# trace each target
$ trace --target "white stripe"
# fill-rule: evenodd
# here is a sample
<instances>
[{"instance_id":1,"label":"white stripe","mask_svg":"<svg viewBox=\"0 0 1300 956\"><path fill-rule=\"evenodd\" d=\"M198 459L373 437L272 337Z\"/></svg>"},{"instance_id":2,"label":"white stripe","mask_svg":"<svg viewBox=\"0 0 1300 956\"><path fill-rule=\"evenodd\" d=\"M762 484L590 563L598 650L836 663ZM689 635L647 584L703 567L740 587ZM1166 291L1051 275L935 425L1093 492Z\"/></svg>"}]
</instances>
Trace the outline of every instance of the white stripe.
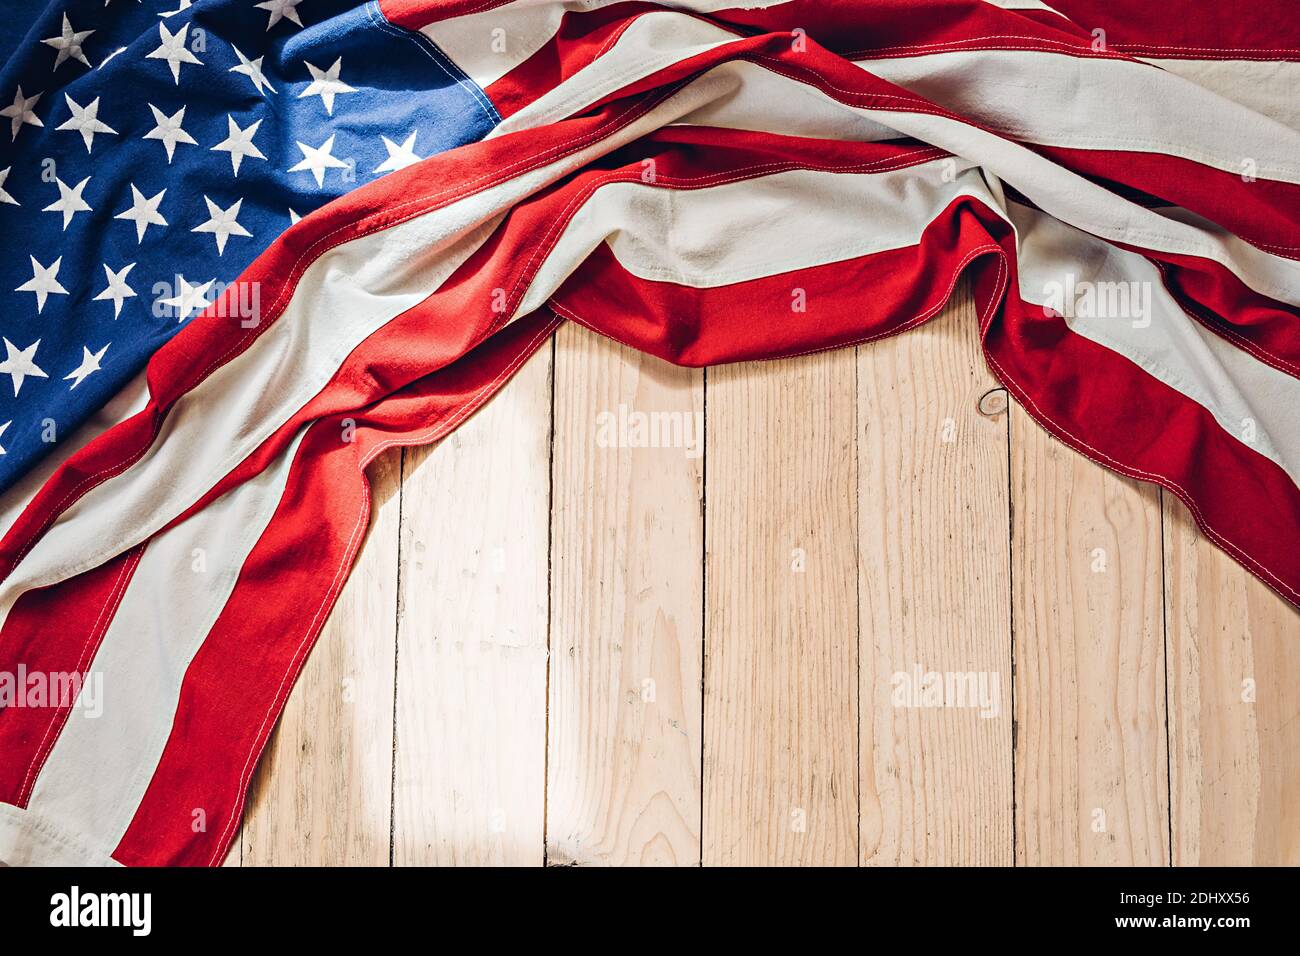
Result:
<instances>
[{"instance_id":1,"label":"white stripe","mask_svg":"<svg viewBox=\"0 0 1300 956\"><path fill-rule=\"evenodd\" d=\"M602 186L573 217L531 286L521 312L540 307L601 241L607 242L620 264L633 274L648 281L667 281L697 288L712 288L915 245L930 222L959 195L973 196L992 206L997 204L976 167L943 159L908 168L877 173L834 173L812 170L794 170L709 187L688 189L624 182ZM720 228L725 229L726 241L718 241Z\"/></svg>"},{"instance_id":2,"label":"white stripe","mask_svg":"<svg viewBox=\"0 0 1300 956\"><path fill-rule=\"evenodd\" d=\"M1010 10L1040 10L1053 13L1059 16L1065 16L1040 0L984 0L995 6Z\"/></svg>"},{"instance_id":3,"label":"white stripe","mask_svg":"<svg viewBox=\"0 0 1300 956\"><path fill-rule=\"evenodd\" d=\"M833 102L820 90L748 61L729 62L716 68L714 72L723 71L735 77L735 89L727 95L705 105L682 120L682 124L705 126L841 141L876 142L900 138L900 132L892 126L872 120L859 112Z\"/></svg>"},{"instance_id":4,"label":"white stripe","mask_svg":"<svg viewBox=\"0 0 1300 956\"><path fill-rule=\"evenodd\" d=\"M90 490L64 513L0 586L0 611L5 617L24 590L51 584L97 566L148 538L195 502L324 387L348 354L372 332L428 296L483 242L503 212L528 195L607 152L675 120L723 92L722 82L705 80L676 93L597 142L546 165L451 204L333 248L306 269L283 315L244 352L178 401L146 455L120 475Z\"/></svg>"},{"instance_id":5,"label":"white stripe","mask_svg":"<svg viewBox=\"0 0 1300 956\"><path fill-rule=\"evenodd\" d=\"M530 0L429 24L420 31L431 39L479 86L487 87L527 60L554 37L566 12L589 12L622 0L571 0L561 3L554 0ZM790 0L694 0L694 2L664 2L661 6L702 13L735 8L753 9L778 6Z\"/></svg>"},{"instance_id":6,"label":"white stripe","mask_svg":"<svg viewBox=\"0 0 1300 956\"><path fill-rule=\"evenodd\" d=\"M1181 77L1149 65L1114 59L1081 57L1039 51L967 50L910 57L857 61L858 65L962 116L1023 141L1068 148L1150 152L1180 157L1240 175L1249 159L1259 177L1300 184L1300 133L1257 113L1242 110L1223 97Z\"/></svg>"},{"instance_id":7,"label":"white stripe","mask_svg":"<svg viewBox=\"0 0 1300 956\"><path fill-rule=\"evenodd\" d=\"M81 832L68 831L59 821L52 821L28 810L0 803L0 866L79 866L94 867L121 866L108 857L107 853L92 841L88 843Z\"/></svg>"},{"instance_id":8,"label":"white stripe","mask_svg":"<svg viewBox=\"0 0 1300 956\"><path fill-rule=\"evenodd\" d=\"M1225 431L1279 465L1300 486L1300 380L1259 361L1187 316L1164 286L1158 269L1145 257L1115 247L1030 208L1012 202L1008 210L1017 230L1020 254L1019 281L1021 298L1038 305L1056 305L1046 293L1049 283L1065 283L1067 278L1095 283L1136 283L1151 296L1150 316L1065 315L1065 320L1071 330L1131 360L1146 372L1205 408Z\"/></svg>"},{"instance_id":9,"label":"white stripe","mask_svg":"<svg viewBox=\"0 0 1300 956\"><path fill-rule=\"evenodd\" d=\"M96 718L75 707L37 779L28 807L33 812L97 843L105 855L111 853L129 826L163 752L175 716L183 677L233 591L244 562L268 525L281 498L304 430L268 469L149 542L91 666L91 680L102 680L104 712Z\"/></svg>"},{"instance_id":10,"label":"white stripe","mask_svg":"<svg viewBox=\"0 0 1300 956\"><path fill-rule=\"evenodd\" d=\"M1300 63L1287 61L1253 60L1213 60L1154 57L1142 56L1141 60L1183 77L1230 100L1243 105L1286 126L1293 131L1300 131Z\"/></svg>"},{"instance_id":11,"label":"white stripe","mask_svg":"<svg viewBox=\"0 0 1300 956\"><path fill-rule=\"evenodd\" d=\"M680 61L741 38L734 33L708 22L670 11L658 11L641 15L621 34L612 48L565 81L505 119L488 136L498 137L518 130L540 126L573 115L603 97L629 84Z\"/></svg>"},{"instance_id":12,"label":"white stripe","mask_svg":"<svg viewBox=\"0 0 1300 956\"><path fill-rule=\"evenodd\" d=\"M7 533L22 512L55 470L76 452L108 429L141 411L147 403L148 395L146 376L143 368L106 404L99 409L70 435L56 445L0 496L0 537Z\"/></svg>"}]
</instances>

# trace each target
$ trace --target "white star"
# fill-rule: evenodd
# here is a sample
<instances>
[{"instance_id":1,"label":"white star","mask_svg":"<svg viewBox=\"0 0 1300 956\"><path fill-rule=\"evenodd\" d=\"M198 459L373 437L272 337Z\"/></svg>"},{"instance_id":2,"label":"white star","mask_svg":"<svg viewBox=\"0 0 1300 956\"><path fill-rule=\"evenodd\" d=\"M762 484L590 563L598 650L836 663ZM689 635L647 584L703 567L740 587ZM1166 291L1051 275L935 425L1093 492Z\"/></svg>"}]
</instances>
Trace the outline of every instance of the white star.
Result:
<instances>
[{"instance_id":1,"label":"white star","mask_svg":"<svg viewBox=\"0 0 1300 956\"><path fill-rule=\"evenodd\" d=\"M60 194L59 199L44 208L43 211L61 212L63 216L63 229L66 230L74 215L81 211L92 211L91 207L84 200L82 193L90 177L86 177L74 187L69 187L60 179L56 176L55 181Z\"/></svg>"},{"instance_id":2,"label":"white star","mask_svg":"<svg viewBox=\"0 0 1300 956\"><path fill-rule=\"evenodd\" d=\"M18 395L24 380L27 376L46 378L46 373L34 364L34 355L40 343L39 339L27 348L22 350L18 349L6 338L1 339L7 350L7 357L0 365L0 373L8 374L12 377L14 396Z\"/></svg>"},{"instance_id":3,"label":"white star","mask_svg":"<svg viewBox=\"0 0 1300 956\"><path fill-rule=\"evenodd\" d=\"M91 66L82 49L82 45L86 39L97 31L91 30L78 32L73 29L65 12L63 18L61 36L45 39L40 42L55 48L58 52L53 69L57 70L68 58L75 58L87 66Z\"/></svg>"},{"instance_id":4,"label":"white star","mask_svg":"<svg viewBox=\"0 0 1300 956\"><path fill-rule=\"evenodd\" d=\"M92 354L88 348L83 345L83 358L80 365L70 373L64 377L64 381L73 380L69 390L74 389L89 375L100 370L99 362L111 344L110 342L97 352Z\"/></svg>"},{"instance_id":5,"label":"white star","mask_svg":"<svg viewBox=\"0 0 1300 956\"><path fill-rule=\"evenodd\" d=\"M240 130L232 116L228 114L228 138L212 147L212 151L225 151L230 153L233 171L236 176L243 157L247 156L262 159L267 159L251 141L261 123L260 119L251 124L248 128Z\"/></svg>"},{"instance_id":6,"label":"white star","mask_svg":"<svg viewBox=\"0 0 1300 956\"><path fill-rule=\"evenodd\" d=\"M265 0L267 1L254 4L255 7L269 11L269 21L266 29L268 31L283 18L287 18L302 28L303 25L295 8L300 4L303 0Z\"/></svg>"},{"instance_id":7,"label":"white star","mask_svg":"<svg viewBox=\"0 0 1300 956\"><path fill-rule=\"evenodd\" d=\"M7 167L0 171L0 202L9 204L20 205L2 186L7 179L12 167Z\"/></svg>"},{"instance_id":8,"label":"white star","mask_svg":"<svg viewBox=\"0 0 1300 956\"><path fill-rule=\"evenodd\" d=\"M136 225L138 243L142 241L144 235L149 225L155 224L165 226L169 224L158 211L158 207L167 189L162 190L152 198L146 199L133 183L131 187L133 197L132 206L118 214L114 218L134 221Z\"/></svg>"},{"instance_id":9,"label":"white star","mask_svg":"<svg viewBox=\"0 0 1300 956\"><path fill-rule=\"evenodd\" d=\"M215 235L219 255L223 255L225 243L231 235L250 237L250 233L236 221L243 199L236 201L229 209L223 210L205 195L204 199L209 213L209 220L191 230L195 232L211 233Z\"/></svg>"},{"instance_id":10,"label":"white star","mask_svg":"<svg viewBox=\"0 0 1300 956\"><path fill-rule=\"evenodd\" d=\"M180 289L175 297L160 300L160 304L173 307L178 313L178 321L183 321L196 311L201 311L211 304L211 300L205 299L205 292L213 285L214 279L200 285L192 285L179 274L177 278Z\"/></svg>"},{"instance_id":11,"label":"white star","mask_svg":"<svg viewBox=\"0 0 1300 956\"><path fill-rule=\"evenodd\" d=\"M287 171L292 172L307 170L312 172L319 188L323 185L324 171L329 168L348 168L348 164L338 159L331 154L336 135L332 134L320 147L314 148L300 142L296 143L304 155L304 159Z\"/></svg>"},{"instance_id":12,"label":"white star","mask_svg":"<svg viewBox=\"0 0 1300 956\"><path fill-rule=\"evenodd\" d=\"M380 136L388 152L388 158L374 170L375 174L399 170L418 162L422 159L413 152L413 147L417 133L413 130L404 142L399 146L385 136Z\"/></svg>"},{"instance_id":13,"label":"white star","mask_svg":"<svg viewBox=\"0 0 1300 956\"><path fill-rule=\"evenodd\" d=\"M169 165L172 160L175 146L178 142L196 145L196 141L181 127L186 107L181 107L173 116L169 117L150 103L149 105L156 122L155 128L145 134L143 138L160 140L165 147Z\"/></svg>"},{"instance_id":14,"label":"white star","mask_svg":"<svg viewBox=\"0 0 1300 956\"><path fill-rule=\"evenodd\" d=\"M42 312L48 294L68 294L66 289L56 280L61 264L61 257L57 258L49 267L42 266L33 256L29 256L33 269L33 278L18 287L15 291L27 291L35 293L37 297L38 313Z\"/></svg>"},{"instance_id":15,"label":"white star","mask_svg":"<svg viewBox=\"0 0 1300 956\"><path fill-rule=\"evenodd\" d=\"M0 435L2 435L12 423L11 419L0 425ZM2 447L0 447L0 455L4 455L7 454L6 450Z\"/></svg>"},{"instance_id":16,"label":"white star","mask_svg":"<svg viewBox=\"0 0 1300 956\"><path fill-rule=\"evenodd\" d=\"M277 92L264 75L262 68L263 56L250 60L236 47L232 43L232 48L240 60L240 65L230 68L227 72L234 72L248 76L259 94L263 94L263 84L273 92Z\"/></svg>"},{"instance_id":17,"label":"white star","mask_svg":"<svg viewBox=\"0 0 1300 956\"><path fill-rule=\"evenodd\" d=\"M91 151L95 134L102 133L117 135L116 131L98 119L99 100L98 96L85 107L80 106L65 92L65 100L71 112L71 118L56 128L58 130L68 130L80 132L89 154Z\"/></svg>"},{"instance_id":18,"label":"white star","mask_svg":"<svg viewBox=\"0 0 1300 956\"><path fill-rule=\"evenodd\" d=\"M314 80L299 94L299 99L315 95L320 96L328 115L332 115L335 95L357 92L356 90L339 79L341 67L341 55L326 72L303 60Z\"/></svg>"},{"instance_id":19,"label":"white star","mask_svg":"<svg viewBox=\"0 0 1300 956\"><path fill-rule=\"evenodd\" d=\"M291 225L298 223L302 218L296 211L291 208L288 209Z\"/></svg>"},{"instance_id":20,"label":"white star","mask_svg":"<svg viewBox=\"0 0 1300 956\"><path fill-rule=\"evenodd\" d=\"M11 118L11 139L15 140L23 124L27 124L43 128L43 123L34 113L34 108L43 94L38 93L28 99L24 97L22 87L18 86L13 104L0 110L0 116Z\"/></svg>"},{"instance_id":21,"label":"white star","mask_svg":"<svg viewBox=\"0 0 1300 956\"><path fill-rule=\"evenodd\" d=\"M185 24L174 34L170 33L161 22L159 28L161 42L158 48L147 54L146 58L164 59L168 62L175 82L178 86L180 69L183 63L188 64L203 65L201 61L185 46L189 23Z\"/></svg>"},{"instance_id":22,"label":"white star","mask_svg":"<svg viewBox=\"0 0 1300 956\"><path fill-rule=\"evenodd\" d=\"M113 301L115 313L114 317L115 321L119 317L124 299L136 296L136 292L126 283L125 278L136 263L129 263L116 273L104 262L103 267L107 278L108 286L94 297L94 301L109 300Z\"/></svg>"},{"instance_id":23,"label":"white star","mask_svg":"<svg viewBox=\"0 0 1300 956\"><path fill-rule=\"evenodd\" d=\"M180 0L179 7L175 10L167 11L158 13L159 18L168 18L189 8L192 4L192 0Z\"/></svg>"}]
</instances>

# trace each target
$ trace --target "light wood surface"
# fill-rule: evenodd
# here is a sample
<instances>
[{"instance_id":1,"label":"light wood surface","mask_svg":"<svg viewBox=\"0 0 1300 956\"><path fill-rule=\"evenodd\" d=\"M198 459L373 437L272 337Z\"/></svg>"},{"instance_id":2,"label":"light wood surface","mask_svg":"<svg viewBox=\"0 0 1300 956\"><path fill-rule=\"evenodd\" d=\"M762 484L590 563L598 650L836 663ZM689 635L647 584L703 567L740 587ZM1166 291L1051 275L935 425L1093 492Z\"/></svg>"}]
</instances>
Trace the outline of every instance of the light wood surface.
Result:
<instances>
[{"instance_id":1,"label":"light wood surface","mask_svg":"<svg viewBox=\"0 0 1300 956\"><path fill-rule=\"evenodd\" d=\"M861 861L866 865L1010 864L1012 860L1011 660L1007 398L980 359L977 331L964 291L945 315L923 327L858 350L858 389L860 672ZM896 675L953 671L997 676L996 687L985 677L992 706L984 716L980 708L895 707Z\"/></svg>"},{"instance_id":2,"label":"light wood surface","mask_svg":"<svg viewBox=\"0 0 1300 956\"><path fill-rule=\"evenodd\" d=\"M473 423L449 436L440 448L410 449L404 459L396 684L393 797L393 862L398 865L540 864L545 780L548 578L550 355L543 351Z\"/></svg>"},{"instance_id":3,"label":"light wood surface","mask_svg":"<svg viewBox=\"0 0 1300 956\"><path fill-rule=\"evenodd\" d=\"M1017 863L1032 865L1166 865L1169 857L1167 754L1165 732L1160 495L1158 489L1109 473L1048 436L1020 407L1012 407L1012 561L1015 670Z\"/></svg>"},{"instance_id":4,"label":"light wood surface","mask_svg":"<svg viewBox=\"0 0 1300 956\"><path fill-rule=\"evenodd\" d=\"M549 747L547 791L547 860L553 864L684 865L700 861L702 668L703 434L695 450L611 445L601 428L621 407L675 413L682 424L703 421L703 371L672 367L569 325L556 335L555 414Z\"/></svg>"},{"instance_id":5,"label":"light wood surface","mask_svg":"<svg viewBox=\"0 0 1300 956\"><path fill-rule=\"evenodd\" d=\"M755 374L746 366L721 367L708 373L707 406L704 823L704 863L726 865L852 865L857 859L857 686L855 368L853 351L843 350L792 362L779 374Z\"/></svg>"},{"instance_id":6,"label":"light wood surface","mask_svg":"<svg viewBox=\"0 0 1300 956\"><path fill-rule=\"evenodd\" d=\"M1050 438L997 385L982 362L968 296L962 291L935 321L904 336L833 353L705 370L679 369L567 326L493 402L438 448L391 453L372 466L376 517L357 567L299 682L252 787L249 814L228 864L624 865L1300 864L1300 614L1203 539L1173 496L1106 472ZM616 422L658 413L668 448ZM699 422L701 446L684 443Z\"/></svg>"}]
</instances>

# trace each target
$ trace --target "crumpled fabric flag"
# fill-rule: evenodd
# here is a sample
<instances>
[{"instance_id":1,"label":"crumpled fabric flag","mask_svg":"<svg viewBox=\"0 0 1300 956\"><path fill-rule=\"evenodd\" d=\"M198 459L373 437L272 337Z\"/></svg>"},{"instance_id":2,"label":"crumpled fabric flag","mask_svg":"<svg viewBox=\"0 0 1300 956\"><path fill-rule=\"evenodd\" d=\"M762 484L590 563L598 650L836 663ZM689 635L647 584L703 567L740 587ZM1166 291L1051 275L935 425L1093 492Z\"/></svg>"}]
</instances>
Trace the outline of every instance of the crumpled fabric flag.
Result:
<instances>
[{"instance_id":1,"label":"crumpled fabric flag","mask_svg":"<svg viewBox=\"0 0 1300 956\"><path fill-rule=\"evenodd\" d=\"M1105 468L1163 486L1187 504L1203 533L1287 600L1300 604L1300 333L1300 191L1299 24L1280 0L1232 11L1091 0L617 3L384 0L314 19L311 0L256 4L267 47L258 74L278 85L242 107L266 112L265 180L248 201L263 229L230 230L232 191L190 210L212 224L189 238L268 243L216 298L151 344L145 368L45 454L5 494L0 550L0 671L101 676L107 690L99 719L85 719L73 705L0 709L0 861L217 865L234 837L256 760L359 549L371 510L365 466L388 447L434 442L467 418L566 320L677 364L700 365L805 354L899 334L936 316L960 280L970 283L989 369L1044 429ZM185 74L257 86L239 13L205 0L152 22L117 59L179 89ZM349 74L348 43L374 43L370 28L428 63L393 76ZM214 152L213 136L183 142L171 100L123 148ZM80 212L67 175L49 221L138 206L123 174L112 199L86 191ZM432 90L445 117L476 118L421 154L420 109L403 109ZM60 134L107 166L114 137L85 118L93 89L77 90L80 123ZM51 18L47 58L91 47ZM314 211L277 233L286 190L299 190ZM174 38L185 23L204 27L206 49L187 60ZM315 103L315 120L290 114L288 99ZM40 130L74 115L57 104ZM16 109L14 143L33 133ZM146 209L124 223L127 248ZM205 552L205 573L190 570L195 549ZM241 131L255 116L229 114Z\"/></svg>"}]
</instances>

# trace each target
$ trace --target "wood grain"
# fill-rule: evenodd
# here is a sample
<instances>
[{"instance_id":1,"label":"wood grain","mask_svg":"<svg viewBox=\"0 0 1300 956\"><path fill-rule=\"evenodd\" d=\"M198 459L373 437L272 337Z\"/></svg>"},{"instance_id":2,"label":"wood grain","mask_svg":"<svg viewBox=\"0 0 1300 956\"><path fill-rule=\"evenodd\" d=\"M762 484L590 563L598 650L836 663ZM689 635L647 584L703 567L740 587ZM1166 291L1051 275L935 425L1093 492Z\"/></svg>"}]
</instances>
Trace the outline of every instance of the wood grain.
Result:
<instances>
[{"instance_id":1,"label":"wood grain","mask_svg":"<svg viewBox=\"0 0 1300 956\"><path fill-rule=\"evenodd\" d=\"M854 353L842 351L759 365L747 364L710 370L707 380L706 590L703 862L716 865L801 864L851 865L857 862L857 567Z\"/></svg>"},{"instance_id":2,"label":"wood grain","mask_svg":"<svg viewBox=\"0 0 1300 956\"><path fill-rule=\"evenodd\" d=\"M1204 539L1173 497L1109 473L1051 439L987 377L964 292L936 322L860 350L700 371L672 368L573 328L537 358L488 407L440 448L377 461L374 524L357 566L287 707L252 789L249 816L227 864L872 864L1300 864L1300 614ZM642 410L706 414L705 455L690 458L683 448L607 447L593 437L600 413ZM974 707L895 706L896 676L914 667L926 673L998 676L998 715L982 719Z\"/></svg>"},{"instance_id":3,"label":"wood grain","mask_svg":"<svg viewBox=\"0 0 1300 956\"><path fill-rule=\"evenodd\" d=\"M244 865L387 865L389 860L392 754L393 675L400 496L400 452L394 451L378 458L368 469L372 487L372 517L365 544L334 609L298 679L250 789L249 809L242 828Z\"/></svg>"},{"instance_id":4,"label":"wood grain","mask_svg":"<svg viewBox=\"0 0 1300 956\"><path fill-rule=\"evenodd\" d=\"M552 864L699 865L700 815L703 493L703 372L668 365L570 325L556 338L551 667L548 776L548 862ZM670 447L642 447L642 439L665 438ZM633 426L656 421L664 427L641 434Z\"/></svg>"},{"instance_id":5,"label":"wood grain","mask_svg":"<svg viewBox=\"0 0 1300 956\"><path fill-rule=\"evenodd\" d=\"M503 392L435 449L410 449L405 456L399 593L393 855L395 864L444 865L541 864L543 857L546 727L547 594L551 349L543 349L526 364Z\"/></svg>"},{"instance_id":6,"label":"wood grain","mask_svg":"<svg viewBox=\"0 0 1300 956\"><path fill-rule=\"evenodd\" d=\"M1008 544L1008 432L1006 398L979 356L977 318L964 290L929 325L858 349L858 462L859 576L861 596L861 860L866 865L1008 865L1012 862L1011 637ZM952 678L954 687L984 691L942 700L946 706L929 706L917 693L915 674Z\"/></svg>"},{"instance_id":7,"label":"wood grain","mask_svg":"<svg viewBox=\"0 0 1300 956\"><path fill-rule=\"evenodd\" d=\"M1174 863L1178 865L1300 865L1300 682L1300 614L1210 542L1173 495L1164 494L1168 646L1168 696Z\"/></svg>"},{"instance_id":8,"label":"wood grain","mask_svg":"<svg viewBox=\"0 0 1300 956\"><path fill-rule=\"evenodd\" d=\"M1024 865L1162 865L1168 863L1168 789L1165 721L1160 503L1157 488L1109 473L1047 435L1019 405L1011 406L1012 543L1016 737L1015 757L1017 862Z\"/></svg>"}]
</instances>

